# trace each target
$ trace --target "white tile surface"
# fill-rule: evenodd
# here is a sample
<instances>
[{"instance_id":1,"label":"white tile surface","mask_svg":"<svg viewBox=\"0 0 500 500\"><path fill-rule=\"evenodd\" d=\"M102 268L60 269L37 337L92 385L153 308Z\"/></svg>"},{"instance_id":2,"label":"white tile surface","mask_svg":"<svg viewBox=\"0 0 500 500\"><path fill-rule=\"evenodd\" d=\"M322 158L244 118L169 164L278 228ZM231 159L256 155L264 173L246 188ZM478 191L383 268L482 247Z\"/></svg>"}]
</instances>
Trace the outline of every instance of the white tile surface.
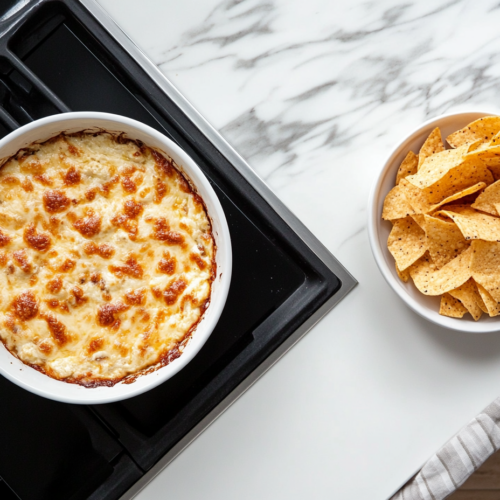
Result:
<instances>
[{"instance_id":1,"label":"white tile surface","mask_svg":"<svg viewBox=\"0 0 500 500\"><path fill-rule=\"evenodd\" d=\"M500 9L497 1L398 1L258 0L182 0L99 0L104 7L198 109L226 137L287 204L359 280L361 284L299 344L169 466L136 498L285 500L301 499L384 500L457 430L500 393L500 335L473 336L439 329L414 315L385 284L371 256L365 228L368 192L387 152L405 134L425 119L456 107L500 108Z\"/></svg>"}]
</instances>

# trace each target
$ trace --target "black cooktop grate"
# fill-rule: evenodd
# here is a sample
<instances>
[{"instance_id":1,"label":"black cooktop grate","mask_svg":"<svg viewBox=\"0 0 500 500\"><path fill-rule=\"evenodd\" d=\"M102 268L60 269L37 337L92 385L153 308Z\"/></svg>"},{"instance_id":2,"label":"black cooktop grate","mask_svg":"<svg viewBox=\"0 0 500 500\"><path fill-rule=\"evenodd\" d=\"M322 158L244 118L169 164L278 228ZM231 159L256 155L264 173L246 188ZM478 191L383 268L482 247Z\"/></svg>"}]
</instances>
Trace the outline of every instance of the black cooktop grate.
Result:
<instances>
[{"instance_id":1,"label":"black cooktop grate","mask_svg":"<svg viewBox=\"0 0 500 500\"><path fill-rule=\"evenodd\" d=\"M91 110L122 114L148 124L174 140L195 160L207 176L220 199L228 220L233 246L233 278L226 306L216 329L196 358L173 378L150 392L120 403L89 407L72 406L46 400L28 393L0 377L0 498L28 500L47 499L118 498L183 438L342 287L342 283L174 102L77 0L34 0L27 3L3 0L6 4L0 7L0 137L35 119L61 112Z\"/></svg>"}]
</instances>

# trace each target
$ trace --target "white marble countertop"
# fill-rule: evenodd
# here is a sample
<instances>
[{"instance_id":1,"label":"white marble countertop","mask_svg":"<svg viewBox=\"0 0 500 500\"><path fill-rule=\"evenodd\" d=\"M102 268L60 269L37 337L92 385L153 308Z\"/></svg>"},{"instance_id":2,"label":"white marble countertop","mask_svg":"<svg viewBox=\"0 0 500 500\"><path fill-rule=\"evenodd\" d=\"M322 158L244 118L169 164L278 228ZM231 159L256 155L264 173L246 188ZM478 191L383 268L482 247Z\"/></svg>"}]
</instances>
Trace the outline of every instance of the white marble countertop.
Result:
<instances>
[{"instance_id":1,"label":"white marble countertop","mask_svg":"<svg viewBox=\"0 0 500 500\"><path fill-rule=\"evenodd\" d=\"M140 500L158 499L302 499L385 500L449 437L500 393L500 334L472 335L443 330L414 315L384 282L371 255L365 226L368 193L387 153L401 137L426 119L457 107L498 110L500 101L500 10L497 0L374 1L284 0L140 0L99 0L113 18L193 104L243 156L281 198L360 282L359 286L273 368L136 497Z\"/></svg>"}]
</instances>

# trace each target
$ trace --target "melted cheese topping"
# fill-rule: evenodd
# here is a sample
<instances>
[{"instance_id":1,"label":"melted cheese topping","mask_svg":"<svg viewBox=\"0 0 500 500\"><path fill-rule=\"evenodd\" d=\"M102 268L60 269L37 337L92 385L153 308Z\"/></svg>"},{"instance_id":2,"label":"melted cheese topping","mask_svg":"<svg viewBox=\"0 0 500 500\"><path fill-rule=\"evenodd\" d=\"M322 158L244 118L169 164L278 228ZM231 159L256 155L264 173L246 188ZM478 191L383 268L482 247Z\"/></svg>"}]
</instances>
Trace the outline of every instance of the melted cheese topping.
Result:
<instances>
[{"instance_id":1,"label":"melted cheese topping","mask_svg":"<svg viewBox=\"0 0 500 500\"><path fill-rule=\"evenodd\" d=\"M179 356L183 345L201 317L210 298L215 252L210 223L202 202L170 160L144 145L107 133L61 135L41 144L22 150L4 164L0 172L0 337L9 350L24 362L54 378L88 386L111 385L146 368L162 366Z\"/></svg>"}]
</instances>

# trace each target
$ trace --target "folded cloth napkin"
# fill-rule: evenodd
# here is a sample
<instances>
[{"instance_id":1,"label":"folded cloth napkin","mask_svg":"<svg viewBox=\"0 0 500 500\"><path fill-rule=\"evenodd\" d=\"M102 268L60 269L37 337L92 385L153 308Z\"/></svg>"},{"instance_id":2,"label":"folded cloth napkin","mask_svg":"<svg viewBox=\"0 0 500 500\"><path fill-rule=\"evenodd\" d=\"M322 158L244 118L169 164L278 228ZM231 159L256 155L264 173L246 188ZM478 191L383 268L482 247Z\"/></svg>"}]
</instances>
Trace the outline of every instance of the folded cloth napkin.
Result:
<instances>
[{"instance_id":1,"label":"folded cloth napkin","mask_svg":"<svg viewBox=\"0 0 500 500\"><path fill-rule=\"evenodd\" d=\"M494 453L500 448L500 396L462 429L434 455L429 459L415 477L393 496L390 500L442 500L452 493L480 466Z\"/></svg>"}]
</instances>

